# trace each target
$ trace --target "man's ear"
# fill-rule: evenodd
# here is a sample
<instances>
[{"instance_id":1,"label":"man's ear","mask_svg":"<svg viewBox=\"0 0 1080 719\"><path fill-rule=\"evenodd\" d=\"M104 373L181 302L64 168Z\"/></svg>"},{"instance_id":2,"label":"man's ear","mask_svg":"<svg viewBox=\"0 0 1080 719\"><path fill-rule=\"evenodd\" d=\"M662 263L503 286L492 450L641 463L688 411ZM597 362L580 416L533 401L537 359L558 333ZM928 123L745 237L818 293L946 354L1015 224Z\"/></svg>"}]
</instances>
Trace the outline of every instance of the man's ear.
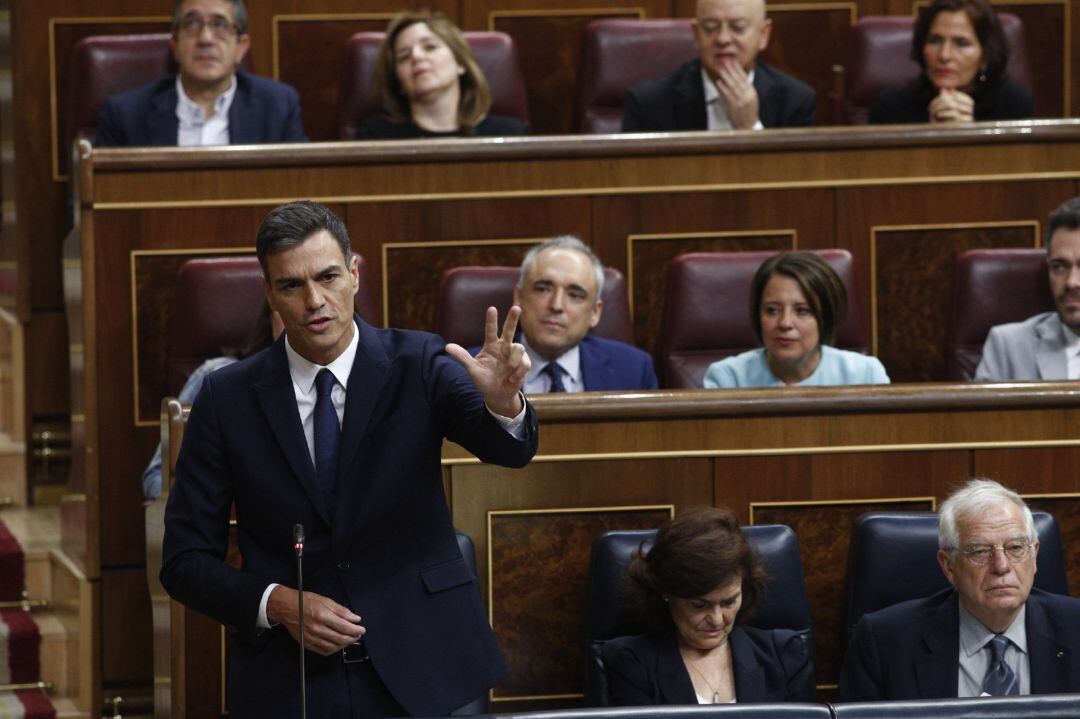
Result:
<instances>
[{"instance_id":1,"label":"man's ear","mask_svg":"<svg viewBox=\"0 0 1080 719\"><path fill-rule=\"evenodd\" d=\"M936 556L940 567L947 580L953 585L955 586L954 576L950 560L950 553L945 550L939 549Z\"/></svg>"},{"instance_id":2,"label":"man's ear","mask_svg":"<svg viewBox=\"0 0 1080 719\"><path fill-rule=\"evenodd\" d=\"M762 31L758 47L758 53L762 52L766 50L771 36L772 22L772 18L766 18L763 22Z\"/></svg>"},{"instance_id":3,"label":"man's ear","mask_svg":"<svg viewBox=\"0 0 1080 719\"><path fill-rule=\"evenodd\" d=\"M519 286L515 285L513 293L513 304L518 306L522 306L522 295L521 290Z\"/></svg>"},{"instance_id":4,"label":"man's ear","mask_svg":"<svg viewBox=\"0 0 1080 719\"><path fill-rule=\"evenodd\" d=\"M603 307L603 299L597 299L592 310L592 315L590 319L590 329L596 326L600 320Z\"/></svg>"}]
</instances>

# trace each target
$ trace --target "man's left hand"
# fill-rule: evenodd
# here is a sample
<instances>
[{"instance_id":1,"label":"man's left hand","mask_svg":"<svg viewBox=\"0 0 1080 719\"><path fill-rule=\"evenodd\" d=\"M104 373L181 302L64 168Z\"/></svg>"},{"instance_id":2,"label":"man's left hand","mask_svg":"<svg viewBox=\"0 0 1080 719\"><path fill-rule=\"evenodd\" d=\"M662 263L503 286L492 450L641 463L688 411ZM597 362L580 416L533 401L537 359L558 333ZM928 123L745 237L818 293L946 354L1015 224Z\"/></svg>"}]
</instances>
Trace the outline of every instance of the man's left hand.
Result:
<instances>
[{"instance_id":1,"label":"man's left hand","mask_svg":"<svg viewBox=\"0 0 1080 719\"><path fill-rule=\"evenodd\" d=\"M734 129L746 130L753 129L759 121L759 101L757 92L744 69L735 60L728 60L721 68L716 80L716 87L726 106L729 119Z\"/></svg>"},{"instance_id":2,"label":"man's left hand","mask_svg":"<svg viewBox=\"0 0 1080 719\"><path fill-rule=\"evenodd\" d=\"M462 346L451 343L446 346L446 352L463 366L483 396L489 409L496 414L510 418L516 417L524 407L520 392L531 365L531 361L522 344L513 342L522 308L514 305L508 312L501 335L498 334L497 311L493 306L488 308L485 321L485 340L481 351L473 358Z\"/></svg>"}]
</instances>

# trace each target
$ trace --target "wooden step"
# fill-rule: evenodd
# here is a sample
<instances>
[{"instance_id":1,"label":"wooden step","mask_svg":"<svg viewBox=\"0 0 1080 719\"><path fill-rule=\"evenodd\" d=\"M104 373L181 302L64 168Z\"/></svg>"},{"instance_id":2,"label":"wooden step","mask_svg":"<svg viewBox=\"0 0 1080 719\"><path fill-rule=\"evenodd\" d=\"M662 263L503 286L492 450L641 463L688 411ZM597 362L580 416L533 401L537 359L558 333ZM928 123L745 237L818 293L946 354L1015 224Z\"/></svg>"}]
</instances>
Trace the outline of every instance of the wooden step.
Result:
<instances>
[{"instance_id":1,"label":"wooden step","mask_svg":"<svg viewBox=\"0 0 1080 719\"><path fill-rule=\"evenodd\" d=\"M23 507L27 506L26 453L25 443L16 441L6 434L0 432L0 500L10 498L12 506Z\"/></svg>"}]
</instances>

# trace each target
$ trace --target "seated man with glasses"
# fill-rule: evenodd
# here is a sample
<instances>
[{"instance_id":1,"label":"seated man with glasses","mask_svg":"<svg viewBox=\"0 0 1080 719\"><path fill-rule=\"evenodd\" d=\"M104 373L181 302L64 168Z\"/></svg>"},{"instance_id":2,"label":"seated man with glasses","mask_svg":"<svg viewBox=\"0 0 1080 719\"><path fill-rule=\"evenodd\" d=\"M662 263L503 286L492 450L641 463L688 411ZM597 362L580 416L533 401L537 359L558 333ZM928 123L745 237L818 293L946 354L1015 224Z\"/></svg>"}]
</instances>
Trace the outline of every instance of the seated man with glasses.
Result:
<instances>
[{"instance_id":1,"label":"seated man with glasses","mask_svg":"<svg viewBox=\"0 0 1080 719\"><path fill-rule=\"evenodd\" d=\"M1080 623L1080 600L1032 589L1040 543L1030 510L1018 494L989 479L973 479L952 494L939 509L939 547L937 559L952 588L927 598L905 602L863 616L855 628L839 680L839 701L896 700L1074 692L1080 690L1080 635L1074 630Z\"/></svg>"},{"instance_id":2,"label":"seated man with glasses","mask_svg":"<svg viewBox=\"0 0 1080 719\"><path fill-rule=\"evenodd\" d=\"M807 126L814 124L816 94L809 86L758 60L758 56L768 45L772 22L766 15L765 0L697 0L696 17L692 25L694 42L700 58L684 64L670 74L643 82L631 88L625 95L622 131L627 132L655 132L734 129L753 130L768 128Z\"/></svg>"},{"instance_id":3,"label":"seated man with glasses","mask_svg":"<svg viewBox=\"0 0 1080 719\"><path fill-rule=\"evenodd\" d=\"M1047 225L1046 242L1049 283L1057 311L1040 313L1023 321L999 325L992 328L984 345L982 357L976 371L975 380L998 381L1031 380L1080 380L1080 196L1065 202L1051 214Z\"/></svg>"},{"instance_id":4,"label":"seated man with glasses","mask_svg":"<svg viewBox=\"0 0 1080 719\"><path fill-rule=\"evenodd\" d=\"M182 0L175 5L170 44L179 69L178 75L165 77L135 90L109 98L103 106L99 116L95 146L193 146L307 141L301 122L298 93L291 86L236 70L250 46L247 13L243 0Z\"/></svg>"}]
</instances>

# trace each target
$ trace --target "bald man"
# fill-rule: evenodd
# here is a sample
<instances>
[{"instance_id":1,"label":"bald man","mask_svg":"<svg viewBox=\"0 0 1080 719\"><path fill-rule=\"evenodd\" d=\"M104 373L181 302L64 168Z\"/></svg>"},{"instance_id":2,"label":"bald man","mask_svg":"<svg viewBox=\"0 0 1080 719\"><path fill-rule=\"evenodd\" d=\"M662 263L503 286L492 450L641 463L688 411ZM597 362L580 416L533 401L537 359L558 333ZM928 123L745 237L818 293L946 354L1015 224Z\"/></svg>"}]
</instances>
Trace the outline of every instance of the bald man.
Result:
<instances>
[{"instance_id":1,"label":"bald man","mask_svg":"<svg viewBox=\"0 0 1080 719\"><path fill-rule=\"evenodd\" d=\"M630 89L624 99L623 132L651 132L695 130L759 129L813 125L816 93L807 85L758 60L758 56L768 45L772 23L767 17L764 0L698 0L692 29L699 58L681 66L671 74L644 82Z\"/></svg>"}]
</instances>

